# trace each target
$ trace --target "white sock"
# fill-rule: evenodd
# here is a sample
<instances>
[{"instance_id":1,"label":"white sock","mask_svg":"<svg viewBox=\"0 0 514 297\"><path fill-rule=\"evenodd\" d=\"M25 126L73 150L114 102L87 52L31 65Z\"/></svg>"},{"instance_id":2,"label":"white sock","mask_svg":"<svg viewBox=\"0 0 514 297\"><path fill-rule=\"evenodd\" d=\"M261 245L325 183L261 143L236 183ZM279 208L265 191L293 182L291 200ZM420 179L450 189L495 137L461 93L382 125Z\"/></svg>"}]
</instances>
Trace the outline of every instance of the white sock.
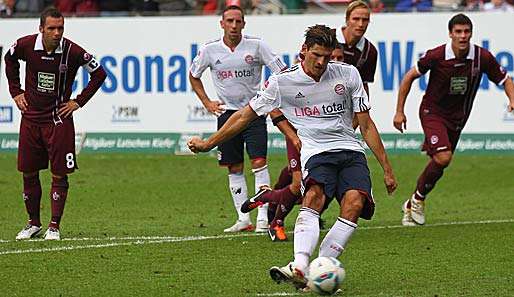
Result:
<instances>
[{"instance_id":1,"label":"white sock","mask_svg":"<svg viewBox=\"0 0 514 297\"><path fill-rule=\"evenodd\" d=\"M248 199L247 192L247 187L245 178L243 173L236 173L228 175L229 179L229 187L233 200L234 205L238 214L238 219L241 221L250 221L250 213L242 213L240 209L242 204Z\"/></svg>"},{"instance_id":2,"label":"white sock","mask_svg":"<svg viewBox=\"0 0 514 297\"><path fill-rule=\"evenodd\" d=\"M262 186L269 186L270 184L270 177L267 164L262 167L254 169L252 169L255 179L255 194L259 191ZM267 213L268 211L268 204L266 203L258 208L257 221L262 220L267 221L268 219Z\"/></svg>"},{"instance_id":3,"label":"white sock","mask_svg":"<svg viewBox=\"0 0 514 297\"><path fill-rule=\"evenodd\" d=\"M328 232L320 245L319 256L328 257L332 257L336 258L340 256L353 233L357 229L357 224L340 217L339 216L335 223Z\"/></svg>"},{"instance_id":4,"label":"white sock","mask_svg":"<svg viewBox=\"0 0 514 297\"><path fill-rule=\"evenodd\" d=\"M306 207L302 207L299 212L295 225L294 232L294 264L304 272L308 266L310 258L318 242L320 230L319 227L319 218L320 216L318 212L312 209Z\"/></svg>"}]
</instances>

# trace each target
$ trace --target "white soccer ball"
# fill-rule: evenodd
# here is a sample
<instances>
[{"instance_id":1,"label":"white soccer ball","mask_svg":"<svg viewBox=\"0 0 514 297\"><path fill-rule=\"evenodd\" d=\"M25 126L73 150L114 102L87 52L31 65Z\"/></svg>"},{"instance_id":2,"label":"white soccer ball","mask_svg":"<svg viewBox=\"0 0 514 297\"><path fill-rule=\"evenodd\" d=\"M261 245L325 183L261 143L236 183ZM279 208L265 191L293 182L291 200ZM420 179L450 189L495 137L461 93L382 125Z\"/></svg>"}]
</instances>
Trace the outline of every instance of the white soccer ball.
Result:
<instances>
[{"instance_id":1,"label":"white soccer ball","mask_svg":"<svg viewBox=\"0 0 514 297\"><path fill-rule=\"evenodd\" d=\"M320 295L331 295L335 293L339 288L345 277L345 271L340 261L332 257L318 257L312 261L309 267L308 283L307 284L310 289L314 292Z\"/></svg>"}]
</instances>

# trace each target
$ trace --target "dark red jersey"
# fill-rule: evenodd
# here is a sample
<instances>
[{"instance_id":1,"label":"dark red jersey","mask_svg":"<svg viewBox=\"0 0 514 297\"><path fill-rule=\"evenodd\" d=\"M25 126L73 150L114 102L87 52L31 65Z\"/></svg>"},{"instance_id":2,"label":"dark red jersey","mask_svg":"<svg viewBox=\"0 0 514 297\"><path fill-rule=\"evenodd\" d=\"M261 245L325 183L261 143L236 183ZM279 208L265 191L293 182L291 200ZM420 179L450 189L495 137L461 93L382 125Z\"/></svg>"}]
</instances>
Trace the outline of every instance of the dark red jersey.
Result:
<instances>
[{"instance_id":1,"label":"dark red jersey","mask_svg":"<svg viewBox=\"0 0 514 297\"><path fill-rule=\"evenodd\" d=\"M72 92L72 86L78 69L82 66L90 73L91 79L89 83L77 97L76 101L82 108L101 86L107 75L102 67L92 56L79 46L66 38L62 39L60 45L52 52L48 53L44 48L42 40L42 33L23 37L17 40L15 44L10 48L5 56L6 70L6 75L8 79L10 93L13 98L18 95L24 93L28 104L28 110L23 113L23 118L37 124L56 123L62 121L56 113L60 104L69 100ZM20 76L20 67L19 60L26 61L25 84L25 90L21 89Z\"/></svg>"},{"instance_id":2,"label":"dark red jersey","mask_svg":"<svg viewBox=\"0 0 514 297\"><path fill-rule=\"evenodd\" d=\"M337 37L339 42L343 43L343 61L348 64L355 66L358 70L361 77L363 83L370 83L374 82L374 77L376 69L377 61L377 51L374 45L367 39L363 37L359 40L355 46L351 46L347 44L342 33L344 27L340 30L338 30Z\"/></svg>"},{"instance_id":3,"label":"dark red jersey","mask_svg":"<svg viewBox=\"0 0 514 297\"><path fill-rule=\"evenodd\" d=\"M421 114L435 113L446 119L459 129L463 128L470 114L472 107L481 79L483 73L486 73L489 79L497 85L504 83L508 76L506 72L499 64L491 53L487 50L477 45L471 45L467 58L457 59L451 48L451 44L446 44L427 51L420 59L417 64L417 69L419 73L424 74L430 70L428 86L422 101L420 109Z\"/></svg>"}]
</instances>

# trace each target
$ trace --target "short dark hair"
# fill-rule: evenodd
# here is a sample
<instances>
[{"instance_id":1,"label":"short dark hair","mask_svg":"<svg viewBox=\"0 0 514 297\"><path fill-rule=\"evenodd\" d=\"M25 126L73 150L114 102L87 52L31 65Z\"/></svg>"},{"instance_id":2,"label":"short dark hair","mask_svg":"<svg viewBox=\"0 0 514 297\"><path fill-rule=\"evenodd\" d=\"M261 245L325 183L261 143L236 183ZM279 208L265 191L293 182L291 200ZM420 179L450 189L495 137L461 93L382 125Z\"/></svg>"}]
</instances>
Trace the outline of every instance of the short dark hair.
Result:
<instances>
[{"instance_id":1,"label":"short dark hair","mask_svg":"<svg viewBox=\"0 0 514 297\"><path fill-rule=\"evenodd\" d=\"M448 28L449 32L451 32L454 26L458 24L459 25L469 25L472 32L473 26L471 19L465 15L461 13L459 13L451 18L448 24Z\"/></svg>"},{"instance_id":2,"label":"short dark hair","mask_svg":"<svg viewBox=\"0 0 514 297\"><path fill-rule=\"evenodd\" d=\"M242 18L244 21L244 13L243 9L239 6L235 5L230 5L224 8L226 9L223 10L221 14L222 18L224 18L224 15L227 11L232 10L237 10L241 12Z\"/></svg>"},{"instance_id":3,"label":"short dark hair","mask_svg":"<svg viewBox=\"0 0 514 297\"><path fill-rule=\"evenodd\" d=\"M45 9L44 9L41 14L40 17L40 26L44 27L46 20L47 17L58 18L62 18L63 16L59 10L58 10L54 7L49 7Z\"/></svg>"},{"instance_id":4,"label":"short dark hair","mask_svg":"<svg viewBox=\"0 0 514 297\"><path fill-rule=\"evenodd\" d=\"M308 28L305 33L305 40L304 44L309 48L316 44L327 48L334 49L337 47L338 43L336 36L336 30L328 27L324 25L317 24Z\"/></svg>"}]
</instances>

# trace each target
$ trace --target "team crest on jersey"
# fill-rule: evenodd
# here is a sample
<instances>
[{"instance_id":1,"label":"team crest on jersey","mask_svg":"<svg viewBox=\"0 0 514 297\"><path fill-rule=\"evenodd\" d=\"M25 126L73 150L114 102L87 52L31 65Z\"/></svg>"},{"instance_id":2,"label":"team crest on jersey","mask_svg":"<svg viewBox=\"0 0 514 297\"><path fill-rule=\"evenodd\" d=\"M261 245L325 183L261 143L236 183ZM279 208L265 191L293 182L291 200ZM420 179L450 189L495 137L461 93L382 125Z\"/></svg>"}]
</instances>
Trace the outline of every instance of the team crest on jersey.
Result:
<instances>
[{"instance_id":1,"label":"team crest on jersey","mask_svg":"<svg viewBox=\"0 0 514 297\"><path fill-rule=\"evenodd\" d=\"M431 144L433 145L437 143L438 143L439 139L437 135L432 135L430 139Z\"/></svg>"},{"instance_id":2,"label":"team crest on jersey","mask_svg":"<svg viewBox=\"0 0 514 297\"><path fill-rule=\"evenodd\" d=\"M343 84L337 84L334 88L335 93L339 95L343 95L345 91L345 88Z\"/></svg>"},{"instance_id":3,"label":"team crest on jersey","mask_svg":"<svg viewBox=\"0 0 514 297\"><path fill-rule=\"evenodd\" d=\"M468 78L464 76L465 77L451 77L450 80L450 94L453 95L463 95L465 94L467 90Z\"/></svg>"},{"instance_id":4,"label":"team crest on jersey","mask_svg":"<svg viewBox=\"0 0 514 297\"><path fill-rule=\"evenodd\" d=\"M250 65L252 65L254 62L254 57L251 55L246 55L245 58L245 62Z\"/></svg>"},{"instance_id":5,"label":"team crest on jersey","mask_svg":"<svg viewBox=\"0 0 514 297\"><path fill-rule=\"evenodd\" d=\"M83 58L85 61L89 61L92 57L89 53L84 53Z\"/></svg>"},{"instance_id":6,"label":"team crest on jersey","mask_svg":"<svg viewBox=\"0 0 514 297\"><path fill-rule=\"evenodd\" d=\"M60 64L59 67L59 72L62 73L66 72L68 69L67 65L63 64Z\"/></svg>"},{"instance_id":7,"label":"team crest on jersey","mask_svg":"<svg viewBox=\"0 0 514 297\"><path fill-rule=\"evenodd\" d=\"M55 89L55 74L53 73L38 72L37 81L37 83L38 91L45 92L50 91L54 91Z\"/></svg>"}]
</instances>

